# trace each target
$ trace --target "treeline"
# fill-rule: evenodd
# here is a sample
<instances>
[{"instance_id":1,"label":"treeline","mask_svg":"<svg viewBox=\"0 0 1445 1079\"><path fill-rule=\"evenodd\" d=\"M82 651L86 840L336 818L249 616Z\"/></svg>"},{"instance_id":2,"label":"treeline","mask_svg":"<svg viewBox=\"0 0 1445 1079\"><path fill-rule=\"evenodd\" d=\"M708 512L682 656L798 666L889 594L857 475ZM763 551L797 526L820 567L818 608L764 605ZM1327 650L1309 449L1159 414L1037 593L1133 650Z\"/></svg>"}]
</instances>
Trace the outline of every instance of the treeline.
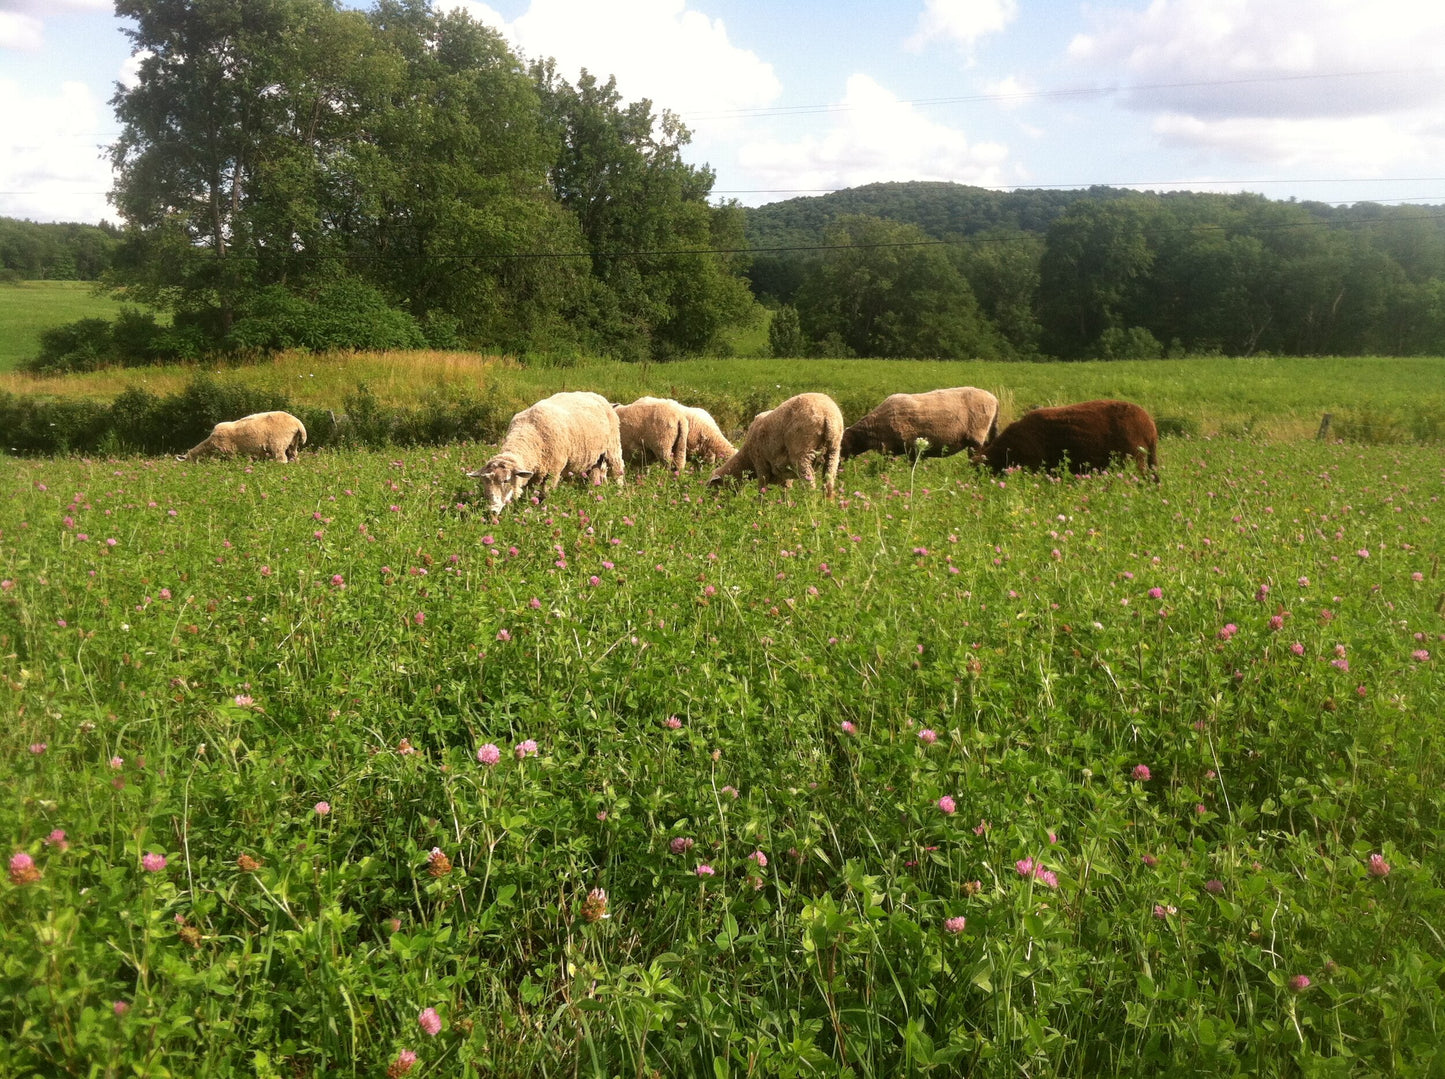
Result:
<instances>
[{"instance_id":1,"label":"treeline","mask_svg":"<svg viewBox=\"0 0 1445 1079\"><path fill-rule=\"evenodd\" d=\"M111 99L122 131L111 152L118 174L113 201L127 225L108 278L132 300L164 315L139 352L182 358L218 349L476 347L533 357L588 352L645 359L716 349L722 329L759 315L736 256L715 253L744 246L741 210L709 203L714 174L681 160L690 134L674 115L622 100L613 83L585 73L571 84L548 61L525 65L498 34L462 13L433 11L425 0L379 0L369 11L342 10L331 0L254 0L245 4L197 3L192 0L117 0L140 61L136 81Z\"/></svg>"},{"instance_id":2,"label":"treeline","mask_svg":"<svg viewBox=\"0 0 1445 1079\"><path fill-rule=\"evenodd\" d=\"M95 225L76 223L39 223L27 220L0 217L0 281L41 280L98 280L111 263L118 240L118 229L106 223Z\"/></svg>"},{"instance_id":3,"label":"treeline","mask_svg":"<svg viewBox=\"0 0 1445 1079\"><path fill-rule=\"evenodd\" d=\"M780 308L769 329L777 355L944 356L974 355L1106 359L1208 354L1395 355L1445 354L1445 207L1332 206L1272 201L1256 195L1160 194L1101 188L1086 191L1001 193L947 183L882 184L766 206L748 213L752 287L760 298Z\"/></svg>"}]
</instances>

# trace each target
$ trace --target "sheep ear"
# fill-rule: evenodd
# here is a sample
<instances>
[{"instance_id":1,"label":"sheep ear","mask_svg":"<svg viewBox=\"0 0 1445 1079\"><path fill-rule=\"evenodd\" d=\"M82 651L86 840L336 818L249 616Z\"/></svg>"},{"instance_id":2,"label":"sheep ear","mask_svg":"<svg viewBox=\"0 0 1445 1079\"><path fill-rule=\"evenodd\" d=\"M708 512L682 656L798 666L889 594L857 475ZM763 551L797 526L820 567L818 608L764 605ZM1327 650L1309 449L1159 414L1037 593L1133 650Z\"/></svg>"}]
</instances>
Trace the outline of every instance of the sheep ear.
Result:
<instances>
[{"instance_id":1,"label":"sheep ear","mask_svg":"<svg viewBox=\"0 0 1445 1079\"><path fill-rule=\"evenodd\" d=\"M534 472L530 470L517 470L513 472L514 479L528 480L533 476Z\"/></svg>"}]
</instances>

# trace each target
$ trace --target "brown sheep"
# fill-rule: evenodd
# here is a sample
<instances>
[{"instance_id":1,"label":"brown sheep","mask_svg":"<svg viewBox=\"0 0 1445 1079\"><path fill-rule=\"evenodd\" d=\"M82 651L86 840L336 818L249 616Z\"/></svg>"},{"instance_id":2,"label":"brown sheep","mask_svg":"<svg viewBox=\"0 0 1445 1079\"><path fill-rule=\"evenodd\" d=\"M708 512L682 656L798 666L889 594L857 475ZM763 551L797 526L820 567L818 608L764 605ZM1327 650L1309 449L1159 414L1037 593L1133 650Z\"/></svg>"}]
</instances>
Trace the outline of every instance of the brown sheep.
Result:
<instances>
[{"instance_id":1,"label":"brown sheep","mask_svg":"<svg viewBox=\"0 0 1445 1079\"><path fill-rule=\"evenodd\" d=\"M1070 405L1035 409L1018 419L971 456L975 464L986 464L998 473L1009 467L1055 469L1066 463L1074 473L1108 468L1112 458L1134 458L1142 475L1147 470L1157 482L1157 429L1150 415L1138 405L1124 401L1098 400Z\"/></svg>"},{"instance_id":2,"label":"brown sheep","mask_svg":"<svg viewBox=\"0 0 1445 1079\"><path fill-rule=\"evenodd\" d=\"M814 462L820 459L823 467L825 496L834 497L842 434L844 427L841 411L832 398L820 393L803 393L788 399L774 409L757 415L748 428L742 444L732 456L713 471L708 484L715 486L729 481L737 482L751 474L765 485L781 479L791 486L791 472L815 488Z\"/></svg>"},{"instance_id":3,"label":"brown sheep","mask_svg":"<svg viewBox=\"0 0 1445 1079\"><path fill-rule=\"evenodd\" d=\"M467 474L481 481L481 491L491 513L496 515L529 485L540 485L539 501L554 489L565 475L584 477L596 482L610 470L618 484L625 482L617 415L605 398L591 392L566 392L555 394L514 415L497 453L480 469Z\"/></svg>"},{"instance_id":4,"label":"brown sheep","mask_svg":"<svg viewBox=\"0 0 1445 1079\"><path fill-rule=\"evenodd\" d=\"M249 415L235 421L224 421L216 424L207 438L176 460L191 461L210 456L242 455L256 459L270 459L281 463L298 459L300 448L307 442L307 431L298 418L284 411L271 411Z\"/></svg>"},{"instance_id":5,"label":"brown sheep","mask_svg":"<svg viewBox=\"0 0 1445 1079\"><path fill-rule=\"evenodd\" d=\"M997 434L998 400L993 394L973 386L932 390L916 394L892 394L870 412L844 431L840 453L845 460L873 449L888 454L905 454L909 456L945 456L964 449L977 450ZM919 447L918 439L926 440L926 446Z\"/></svg>"},{"instance_id":6,"label":"brown sheep","mask_svg":"<svg viewBox=\"0 0 1445 1079\"><path fill-rule=\"evenodd\" d=\"M612 406L619 420L621 449L625 459L644 462L652 458L666 462L677 472L685 467L690 435L690 416L686 407L674 400L645 396L629 404Z\"/></svg>"}]
</instances>

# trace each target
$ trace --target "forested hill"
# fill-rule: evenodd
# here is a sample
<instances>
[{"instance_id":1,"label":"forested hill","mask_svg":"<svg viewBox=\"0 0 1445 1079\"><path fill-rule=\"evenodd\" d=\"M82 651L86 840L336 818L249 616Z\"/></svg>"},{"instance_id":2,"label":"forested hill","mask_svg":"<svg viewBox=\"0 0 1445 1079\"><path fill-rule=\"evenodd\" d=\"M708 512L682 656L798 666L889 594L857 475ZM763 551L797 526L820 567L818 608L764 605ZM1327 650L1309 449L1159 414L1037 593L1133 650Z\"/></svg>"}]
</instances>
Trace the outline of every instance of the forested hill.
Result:
<instances>
[{"instance_id":1,"label":"forested hill","mask_svg":"<svg viewBox=\"0 0 1445 1079\"><path fill-rule=\"evenodd\" d=\"M917 226L933 238L974 235L994 228L1043 233L1054 220L1080 199L1100 199L1133 194L1119 189L1024 190L1005 192L947 182L914 181L870 184L817 196L794 198L746 210L746 233L753 250L820 242L828 225L847 215L866 215Z\"/></svg>"}]
</instances>

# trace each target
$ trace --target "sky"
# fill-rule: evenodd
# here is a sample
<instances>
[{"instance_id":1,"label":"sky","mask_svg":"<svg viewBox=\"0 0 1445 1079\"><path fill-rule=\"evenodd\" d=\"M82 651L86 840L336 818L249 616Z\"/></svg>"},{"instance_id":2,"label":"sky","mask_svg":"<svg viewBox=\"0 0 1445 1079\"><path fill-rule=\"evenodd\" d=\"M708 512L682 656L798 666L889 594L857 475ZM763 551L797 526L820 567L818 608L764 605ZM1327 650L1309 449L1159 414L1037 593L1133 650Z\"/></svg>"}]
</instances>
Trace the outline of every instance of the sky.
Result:
<instances>
[{"instance_id":1,"label":"sky","mask_svg":"<svg viewBox=\"0 0 1445 1079\"><path fill-rule=\"evenodd\" d=\"M616 78L621 94L678 114L694 136L685 157L715 169L714 197L752 206L881 181L950 181L997 189L1123 186L1152 190L1251 191L1275 199L1445 204L1445 3L1440 0L508 0L433 0L434 6L461 9L500 31L524 59L555 57L559 72L573 82L581 69ZM101 150L118 131L108 100L134 69L129 42L109 0L0 0L0 215L44 221L116 221L106 199L111 173Z\"/></svg>"}]
</instances>

